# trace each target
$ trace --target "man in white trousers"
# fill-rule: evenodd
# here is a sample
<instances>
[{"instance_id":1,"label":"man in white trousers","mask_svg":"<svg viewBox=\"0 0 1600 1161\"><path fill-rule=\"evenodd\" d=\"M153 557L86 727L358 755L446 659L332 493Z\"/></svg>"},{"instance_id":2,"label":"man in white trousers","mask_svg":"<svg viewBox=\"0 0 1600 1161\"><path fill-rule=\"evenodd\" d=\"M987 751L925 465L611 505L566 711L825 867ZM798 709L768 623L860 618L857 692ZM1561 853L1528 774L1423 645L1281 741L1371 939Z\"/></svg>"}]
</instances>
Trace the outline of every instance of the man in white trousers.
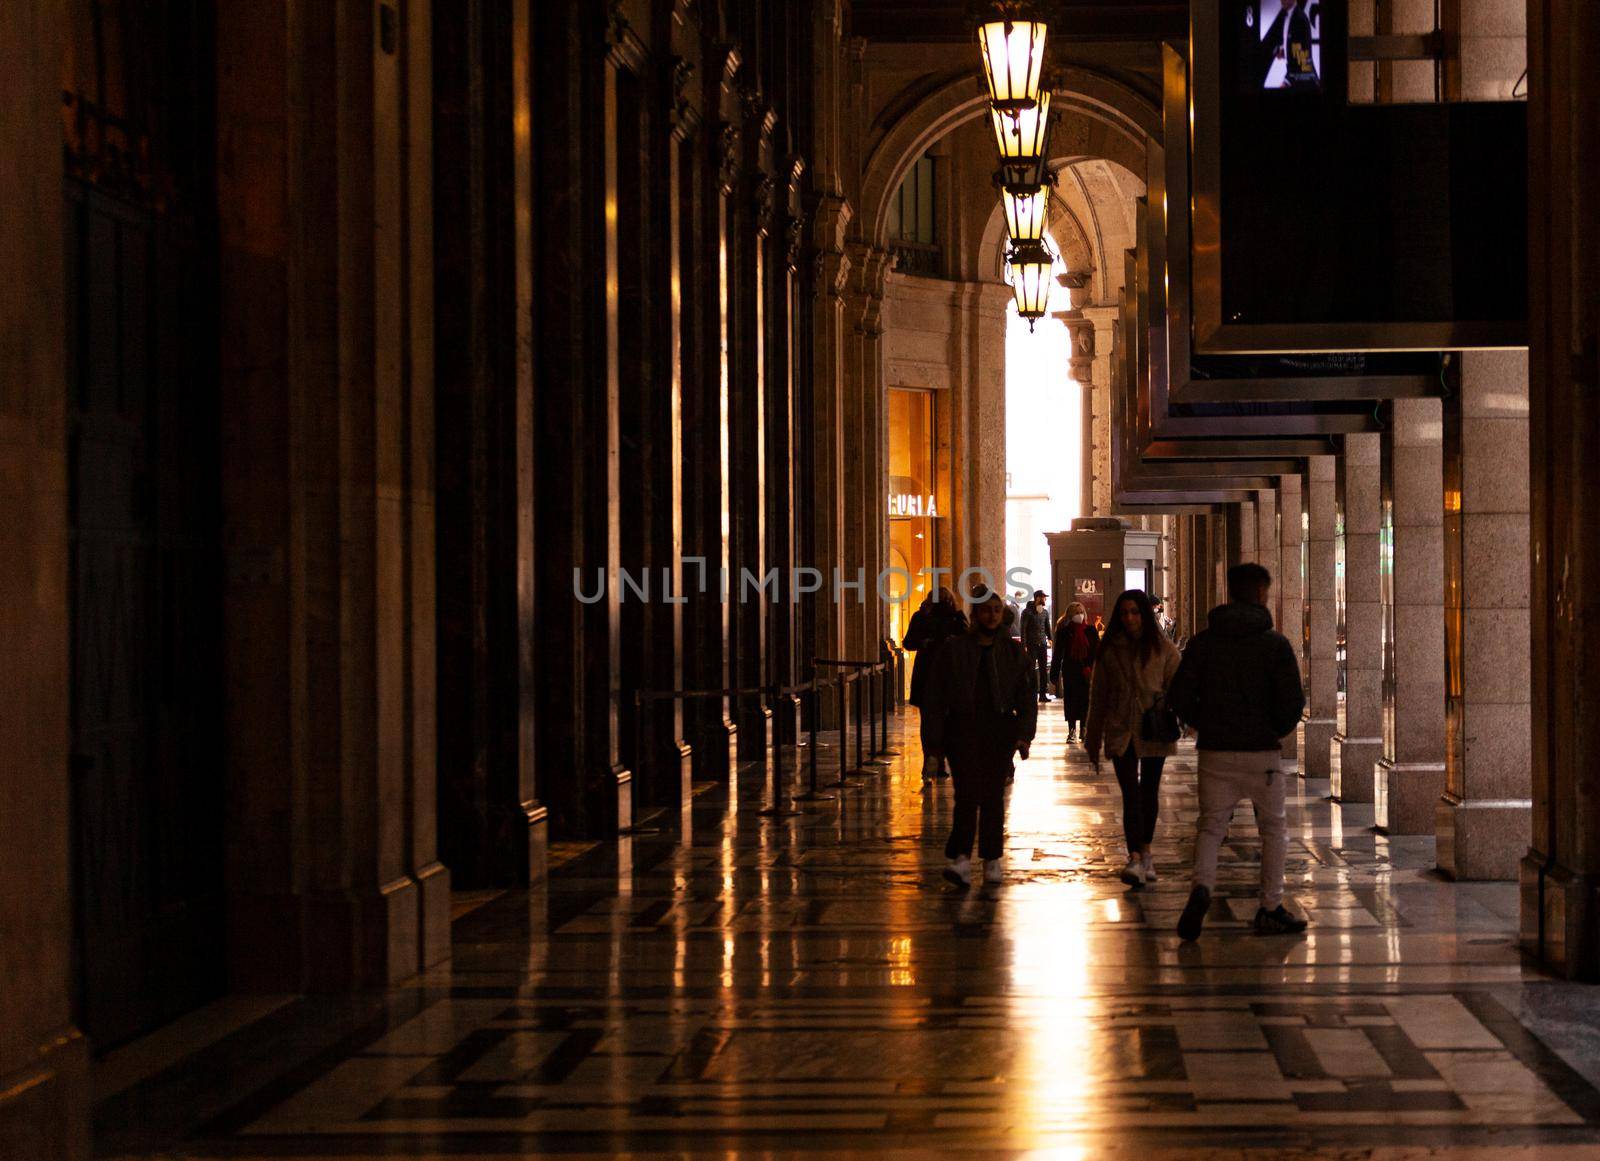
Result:
<instances>
[{"instance_id":1,"label":"man in white trousers","mask_svg":"<svg viewBox=\"0 0 1600 1161\"><path fill-rule=\"evenodd\" d=\"M1198 732L1199 812L1192 891L1177 926L1185 942L1199 937L1216 885L1217 858L1236 804L1244 797L1253 803L1262 844L1260 904L1253 923L1261 934L1301 933L1307 922L1282 906L1286 846L1285 777L1281 768L1281 740L1295 729L1306 703L1293 647L1274 627L1266 606L1271 574L1258 563L1242 563L1228 570L1229 602L1210 611L1207 628L1192 638L1170 688L1167 704Z\"/></svg>"}]
</instances>

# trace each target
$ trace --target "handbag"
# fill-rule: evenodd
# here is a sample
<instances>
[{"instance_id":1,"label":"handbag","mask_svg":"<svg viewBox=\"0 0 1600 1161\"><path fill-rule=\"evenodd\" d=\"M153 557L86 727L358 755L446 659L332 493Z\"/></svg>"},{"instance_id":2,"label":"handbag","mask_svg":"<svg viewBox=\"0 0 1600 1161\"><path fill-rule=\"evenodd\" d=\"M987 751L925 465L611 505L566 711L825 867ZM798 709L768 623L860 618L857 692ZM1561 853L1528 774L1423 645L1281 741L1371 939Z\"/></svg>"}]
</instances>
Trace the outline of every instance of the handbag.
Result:
<instances>
[{"instance_id":1,"label":"handbag","mask_svg":"<svg viewBox=\"0 0 1600 1161\"><path fill-rule=\"evenodd\" d=\"M1165 704L1164 695L1158 695L1154 704L1143 712L1140 724L1140 736L1142 741L1158 744L1175 744L1181 736L1181 728L1177 714Z\"/></svg>"}]
</instances>

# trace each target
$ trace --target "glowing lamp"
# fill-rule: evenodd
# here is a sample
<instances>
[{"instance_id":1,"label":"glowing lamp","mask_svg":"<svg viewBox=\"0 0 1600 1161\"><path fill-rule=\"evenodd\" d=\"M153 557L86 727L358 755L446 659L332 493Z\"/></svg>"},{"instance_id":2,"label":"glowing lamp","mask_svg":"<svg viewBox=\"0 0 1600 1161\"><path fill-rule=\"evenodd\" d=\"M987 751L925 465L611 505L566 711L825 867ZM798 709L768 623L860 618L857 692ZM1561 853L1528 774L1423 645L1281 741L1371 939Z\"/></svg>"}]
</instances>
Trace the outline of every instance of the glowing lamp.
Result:
<instances>
[{"instance_id":1,"label":"glowing lamp","mask_svg":"<svg viewBox=\"0 0 1600 1161\"><path fill-rule=\"evenodd\" d=\"M1048 27L1044 22L1029 20L995 19L980 24L976 32L991 101L997 109L1014 110L1036 101L1039 95L1045 44Z\"/></svg>"},{"instance_id":2,"label":"glowing lamp","mask_svg":"<svg viewBox=\"0 0 1600 1161\"><path fill-rule=\"evenodd\" d=\"M991 120L1003 173L1007 184L1038 184L1045 180L1045 162L1048 151L1050 91L1042 91L1035 103L1008 112L991 107Z\"/></svg>"},{"instance_id":3,"label":"glowing lamp","mask_svg":"<svg viewBox=\"0 0 1600 1161\"><path fill-rule=\"evenodd\" d=\"M1049 198L1049 186L1041 184L1029 187L1006 187L1001 195L1008 232L1013 243L1043 241Z\"/></svg>"},{"instance_id":4,"label":"glowing lamp","mask_svg":"<svg viewBox=\"0 0 1600 1161\"><path fill-rule=\"evenodd\" d=\"M1020 242L1013 246L1009 258L1011 283L1019 315L1028 320L1031 332L1036 321L1047 313L1054 257L1042 242L1037 240Z\"/></svg>"}]
</instances>

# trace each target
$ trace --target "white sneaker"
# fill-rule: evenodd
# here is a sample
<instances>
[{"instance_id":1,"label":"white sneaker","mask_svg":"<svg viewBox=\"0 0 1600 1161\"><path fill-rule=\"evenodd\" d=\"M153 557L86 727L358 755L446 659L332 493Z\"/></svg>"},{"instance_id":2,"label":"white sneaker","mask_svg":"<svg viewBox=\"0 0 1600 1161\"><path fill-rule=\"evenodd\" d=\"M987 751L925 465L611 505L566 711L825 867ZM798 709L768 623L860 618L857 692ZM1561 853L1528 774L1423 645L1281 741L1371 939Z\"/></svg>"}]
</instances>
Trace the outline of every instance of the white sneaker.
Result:
<instances>
[{"instance_id":1,"label":"white sneaker","mask_svg":"<svg viewBox=\"0 0 1600 1161\"><path fill-rule=\"evenodd\" d=\"M995 884L1003 881L1003 868L1001 859L989 859L984 862L984 883Z\"/></svg>"},{"instance_id":2,"label":"white sneaker","mask_svg":"<svg viewBox=\"0 0 1600 1161\"><path fill-rule=\"evenodd\" d=\"M1142 858L1137 854L1131 854L1119 877L1122 881L1130 886L1137 887L1143 886L1145 881L1145 866Z\"/></svg>"},{"instance_id":3,"label":"white sneaker","mask_svg":"<svg viewBox=\"0 0 1600 1161\"><path fill-rule=\"evenodd\" d=\"M1144 879L1147 884L1156 882L1158 878L1153 860L1153 856L1146 854L1143 859L1143 869Z\"/></svg>"},{"instance_id":4,"label":"white sneaker","mask_svg":"<svg viewBox=\"0 0 1600 1161\"><path fill-rule=\"evenodd\" d=\"M971 877L971 859L964 855L950 861L943 873L945 879L955 885L962 888L970 887Z\"/></svg>"}]
</instances>

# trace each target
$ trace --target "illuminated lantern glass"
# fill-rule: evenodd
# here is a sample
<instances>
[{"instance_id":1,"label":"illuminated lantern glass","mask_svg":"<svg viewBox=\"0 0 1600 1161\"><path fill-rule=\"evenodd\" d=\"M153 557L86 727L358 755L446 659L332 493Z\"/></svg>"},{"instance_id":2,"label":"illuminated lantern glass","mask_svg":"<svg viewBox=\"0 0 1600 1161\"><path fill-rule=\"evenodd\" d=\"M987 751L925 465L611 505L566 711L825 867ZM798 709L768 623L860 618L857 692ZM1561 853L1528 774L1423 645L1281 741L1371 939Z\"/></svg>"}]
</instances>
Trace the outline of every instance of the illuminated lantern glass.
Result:
<instances>
[{"instance_id":1,"label":"illuminated lantern glass","mask_svg":"<svg viewBox=\"0 0 1600 1161\"><path fill-rule=\"evenodd\" d=\"M1031 331L1035 321L1047 314L1054 258L1041 241L1019 243L1013 247L1009 260L1012 287L1019 315L1028 320Z\"/></svg>"},{"instance_id":2,"label":"illuminated lantern glass","mask_svg":"<svg viewBox=\"0 0 1600 1161\"><path fill-rule=\"evenodd\" d=\"M991 20L978 26L977 35L991 101L999 109L1016 109L1036 100L1039 93L1047 28L1045 23L1036 20Z\"/></svg>"},{"instance_id":3,"label":"illuminated lantern glass","mask_svg":"<svg viewBox=\"0 0 1600 1161\"><path fill-rule=\"evenodd\" d=\"M1040 186L1007 188L1002 195L1002 199L1008 231L1013 242L1041 241L1044 236L1049 197L1049 188L1046 184Z\"/></svg>"},{"instance_id":4,"label":"illuminated lantern glass","mask_svg":"<svg viewBox=\"0 0 1600 1161\"><path fill-rule=\"evenodd\" d=\"M1031 184L1036 184L1042 180L1042 169L1048 148L1049 116L1051 93L1047 90L1040 93L1038 101L1010 112L991 107L991 119L1001 164L1014 184Z\"/></svg>"}]
</instances>

